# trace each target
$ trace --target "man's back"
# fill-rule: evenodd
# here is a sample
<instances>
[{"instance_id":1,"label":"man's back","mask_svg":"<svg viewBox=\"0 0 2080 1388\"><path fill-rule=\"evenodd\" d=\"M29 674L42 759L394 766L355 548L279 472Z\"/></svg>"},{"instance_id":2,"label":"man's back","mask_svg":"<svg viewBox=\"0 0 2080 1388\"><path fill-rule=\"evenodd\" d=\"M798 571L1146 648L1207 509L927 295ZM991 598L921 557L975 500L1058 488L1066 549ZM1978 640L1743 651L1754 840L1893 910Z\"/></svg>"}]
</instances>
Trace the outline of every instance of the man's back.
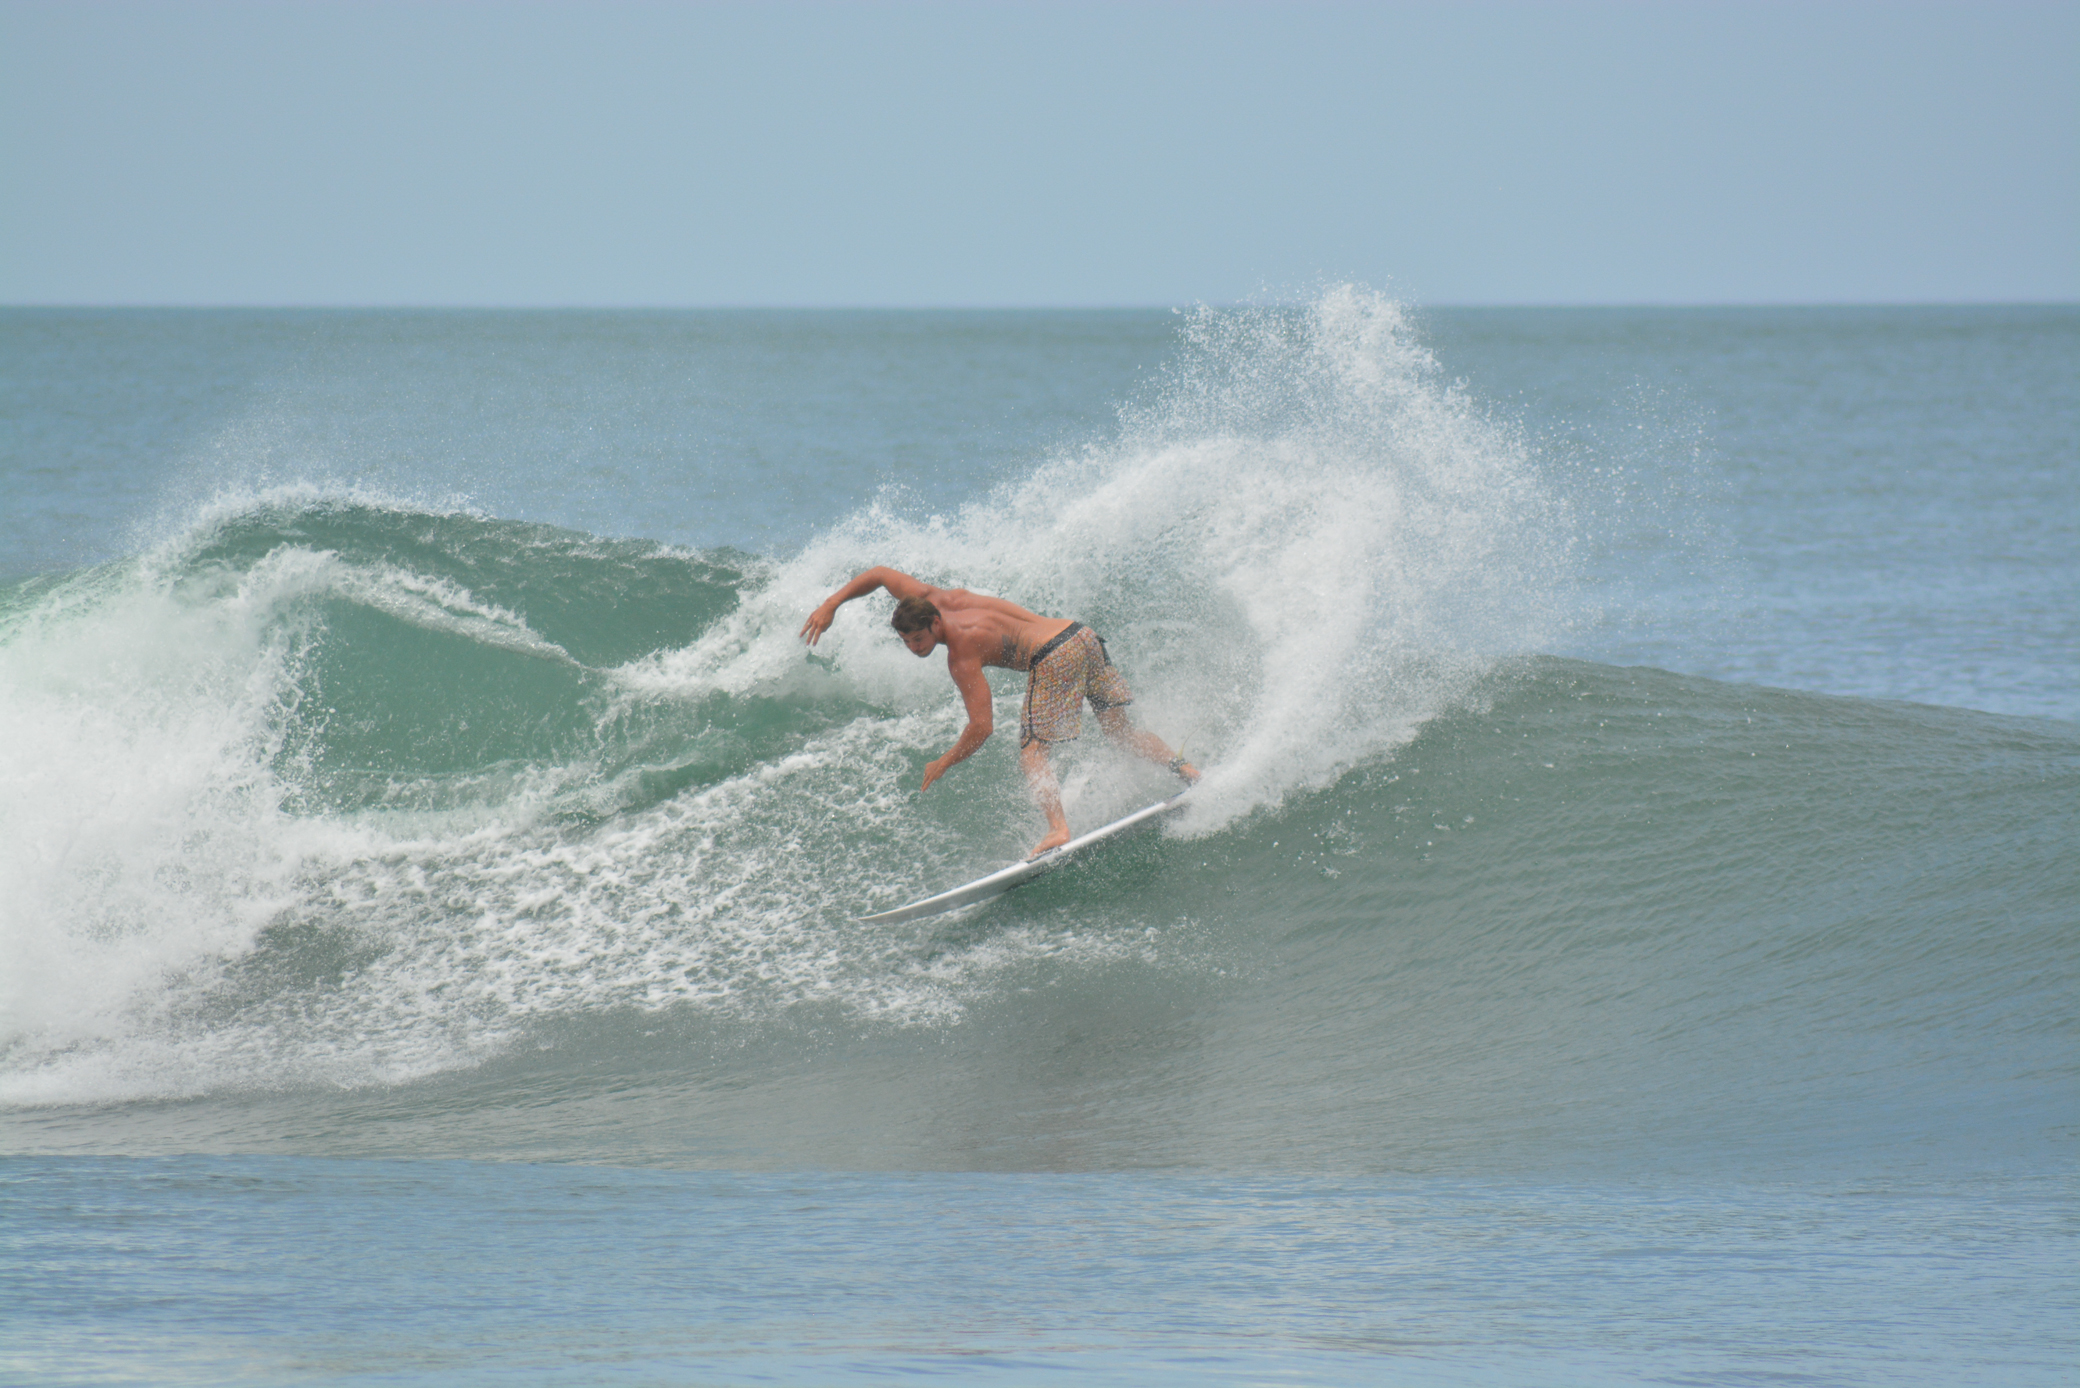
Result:
<instances>
[{"instance_id":1,"label":"man's back","mask_svg":"<svg viewBox=\"0 0 2080 1388\"><path fill-rule=\"evenodd\" d=\"M979 594L963 589L929 589L925 595L940 611L944 619L950 661L957 656L976 660L983 664L1023 671L1029 668L1033 653L1071 625L1070 619L1044 617L1002 598Z\"/></svg>"}]
</instances>

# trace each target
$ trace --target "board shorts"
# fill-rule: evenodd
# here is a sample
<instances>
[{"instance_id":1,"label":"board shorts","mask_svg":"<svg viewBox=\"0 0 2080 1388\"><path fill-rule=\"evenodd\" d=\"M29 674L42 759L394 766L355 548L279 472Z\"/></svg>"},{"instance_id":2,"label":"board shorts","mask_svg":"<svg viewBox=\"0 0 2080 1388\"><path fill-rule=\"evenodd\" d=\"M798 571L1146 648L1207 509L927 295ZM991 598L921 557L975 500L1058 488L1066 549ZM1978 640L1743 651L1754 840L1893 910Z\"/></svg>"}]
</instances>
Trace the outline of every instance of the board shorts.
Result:
<instances>
[{"instance_id":1,"label":"board shorts","mask_svg":"<svg viewBox=\"0 0 2080 1388\"><path fill-rule=\"evenodd\" d=\"M1100 713L1132 703L1132 692L1110 661L1101 637L1078 621L1044 645L1032 660L1021 720L1020 748L1035 742L1049 744L1074 740L1080 735L1082 704L1087 698L1093 710Z\"/></svg>"}]
</instances>

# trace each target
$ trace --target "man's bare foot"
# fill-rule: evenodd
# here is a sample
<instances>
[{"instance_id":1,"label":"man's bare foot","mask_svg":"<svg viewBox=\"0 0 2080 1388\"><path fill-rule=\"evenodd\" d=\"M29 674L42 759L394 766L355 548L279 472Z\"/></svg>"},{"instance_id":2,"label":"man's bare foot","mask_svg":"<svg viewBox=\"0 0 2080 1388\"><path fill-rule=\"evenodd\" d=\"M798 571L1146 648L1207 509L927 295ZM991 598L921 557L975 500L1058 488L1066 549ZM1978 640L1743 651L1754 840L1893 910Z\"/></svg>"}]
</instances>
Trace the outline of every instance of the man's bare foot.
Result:
<instances>
[{"instance_id":1,"label":"man's bare foot","mask_svg":"<svg viewBox=\"0 0 2080 1388\"><path fill-rule=\"evenodd\" d=\"M1029 854L1028 861L1069 842L1072 836L1070 831L1066 825L1049 833Z\"/></svg>"},{"instance_id":2,"label":"man's bare foot","mask_svg":"<svg viewBox=\"0 0 2080 1388\"><path fill-rule=\"evenodd\" d=\"M1184 780L1188 786L1197 784L1201 778L1201 774L1196 767L1180 758L1170 763L1170 769Z\"/></svg>"}]
</instances>

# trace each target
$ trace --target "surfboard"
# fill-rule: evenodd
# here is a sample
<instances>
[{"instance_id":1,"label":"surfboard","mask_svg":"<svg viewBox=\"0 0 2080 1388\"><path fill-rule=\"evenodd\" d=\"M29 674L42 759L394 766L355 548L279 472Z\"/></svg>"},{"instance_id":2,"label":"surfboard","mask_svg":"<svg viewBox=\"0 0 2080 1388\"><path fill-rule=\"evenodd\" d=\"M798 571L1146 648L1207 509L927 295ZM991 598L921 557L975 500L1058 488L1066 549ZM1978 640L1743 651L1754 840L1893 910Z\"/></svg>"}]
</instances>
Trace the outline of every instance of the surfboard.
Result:
<instances>
[{"instance_id":1,"label":"surfboard","mask_svg":"<svg viewBox=\"0 0 2080 1388\"><path fill-rule=\"evenodd\" d=\"M1036 857L1005 867L964 885L884 912L859 918L859 923L891 923L932 916L993 897L1026 884L1070 860L1076 854L1178 806L1190 787L1167 798L1144 807Z\"/></svg>"}]
</instances>

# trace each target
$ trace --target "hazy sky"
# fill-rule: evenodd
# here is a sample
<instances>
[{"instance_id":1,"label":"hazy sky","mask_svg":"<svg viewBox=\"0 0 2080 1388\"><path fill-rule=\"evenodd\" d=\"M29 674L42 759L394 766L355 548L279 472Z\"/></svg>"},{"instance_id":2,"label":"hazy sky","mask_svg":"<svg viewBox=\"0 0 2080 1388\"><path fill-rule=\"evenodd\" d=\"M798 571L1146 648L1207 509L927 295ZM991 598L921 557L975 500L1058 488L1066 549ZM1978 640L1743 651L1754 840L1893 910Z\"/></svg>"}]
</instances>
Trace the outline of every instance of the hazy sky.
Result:
<instances>
[{"instance_id":1,"label":"hazy sky","mask_svg":"<svg viewBox=\"0 0 2080 1388\"><path fill-rule=\"evenodd\" d=\"M1357 279L1425 303L1864 302L2080 299L2080 4L1697 3L1379 4L899 4L111 3L0 0L0 302L19 304L576 305L1086 305L1221 302Z\"/></svg>"}]
</instances>

